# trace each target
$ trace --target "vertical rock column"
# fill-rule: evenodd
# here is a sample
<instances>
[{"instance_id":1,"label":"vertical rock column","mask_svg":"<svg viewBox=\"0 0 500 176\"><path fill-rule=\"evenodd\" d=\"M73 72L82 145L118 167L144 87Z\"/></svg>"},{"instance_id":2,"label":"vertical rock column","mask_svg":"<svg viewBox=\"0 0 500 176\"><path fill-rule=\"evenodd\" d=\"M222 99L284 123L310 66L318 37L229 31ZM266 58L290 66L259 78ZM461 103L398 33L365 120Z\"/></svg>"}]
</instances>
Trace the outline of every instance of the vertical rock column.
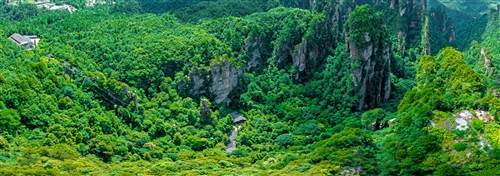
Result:
<instances>
[{"instance_id":1,"label":"vertical rock column","mask_svg":"<svg viewBox=\"0 0 500 176\"><path fill-rule=\"evenodd\" d=\"M366 5L356 7L347 23L347 38L350 55L350 60L352 68L353 81L353 85L357 91L357 95L359 98L359 103L356 110L362 110L368 108L372 108L389 99L391 89L390 76L390 66L391 62L390 45L389 41L385 38L387 35L387 30L384 24L382 15L373 10L370 6Z\"/></svg>"},{"instance_id":2,"label":"vertical rock column","mask_svg":"<svg viewBox=\"0 0 500 176\"><path fill-rule=\"evenodd\" d=\"M241 70L237 69L228 61L224 63L219 63L222 65L212 65L211 68L210 73L212 81L210 86L209 91L216 103L221 104L225 104L229 105L231 101L230 93L238 86L238 79L242 72Z\"/></svg>"}]
</instances>

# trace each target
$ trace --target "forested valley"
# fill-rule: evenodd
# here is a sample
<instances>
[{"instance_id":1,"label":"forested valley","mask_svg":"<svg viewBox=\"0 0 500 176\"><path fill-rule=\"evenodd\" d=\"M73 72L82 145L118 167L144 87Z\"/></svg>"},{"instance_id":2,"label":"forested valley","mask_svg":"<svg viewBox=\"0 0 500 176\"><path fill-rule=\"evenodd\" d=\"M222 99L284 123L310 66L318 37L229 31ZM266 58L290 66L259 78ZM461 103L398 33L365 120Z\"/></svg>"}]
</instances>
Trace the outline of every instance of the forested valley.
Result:
<instances>
[{"instance_id":1,"label":"forested valley","mask_svg":"<svg viewBox=\"0 0 500 176\"><path fill-rule=\"evenodd\" d=\"M0 0L0 175L479 175L500 175L500 75L500 1L492 0L348 0L123 0L54 0L50 3L19 0Z\"/></svg>"}]
</instances>

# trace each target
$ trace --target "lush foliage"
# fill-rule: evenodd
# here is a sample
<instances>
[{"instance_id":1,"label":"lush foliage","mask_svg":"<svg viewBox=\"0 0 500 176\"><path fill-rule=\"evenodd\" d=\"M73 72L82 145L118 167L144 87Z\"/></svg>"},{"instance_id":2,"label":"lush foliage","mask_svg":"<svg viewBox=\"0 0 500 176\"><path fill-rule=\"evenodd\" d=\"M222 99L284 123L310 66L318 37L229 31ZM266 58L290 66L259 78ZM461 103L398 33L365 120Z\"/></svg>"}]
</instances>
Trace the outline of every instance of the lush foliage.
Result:
<instances>
[{"instance_id":1,"label":"lush foliage","mask_svg":"<svg viewBox=\"0 0 500 176\"><path fill-rule=\"evenodd\" d=\"M80 1L66 0L56 2L72 4L80 9L72 14L64 10L48 11L23 2L17 6L0 4L0 113L0 175L124 175L131 174L162 175L382 175L496 175L500 169L500 126L498 122L500 115L499 83L496 71L499 65L498 45L498 13L485 17L486 29L475 31L474 37L482 36L480 41L471 43L469 51L462 53L448 46L453 25L442 9L436 8L429 12L438 14L430 18L430 32L423 29L424 9L410 6L403 0L400 7L414 10L404 15L397 7L390 7L391 2L318 0L313 4L304 0L210 1L124 1L87 7ZM387 47L391 60L366 73L372 74L382 68L390 71L391 100L365 112L353 110L360 103L353 86L353 69L360 66L350 60L350 49L346 42L354 42L364 50L370 43L366 39L379 41L374 49ZM41 39L35 50L26 50L7 39L13 33L25 35L38 35ZM468 110L475 116L487 112L483 119L470 117L466 130L458 130L459 113ZM235 133L237 149L230 152L225 147L231 142L230 135ZM232 114L235 110L247 120L235 125ZM430 42L433 56L423 55L426 42ZM372 61L380 63L382 56L378 54ZM431 41L424 41L429 34Z\"/></svg>"}]
</instances>

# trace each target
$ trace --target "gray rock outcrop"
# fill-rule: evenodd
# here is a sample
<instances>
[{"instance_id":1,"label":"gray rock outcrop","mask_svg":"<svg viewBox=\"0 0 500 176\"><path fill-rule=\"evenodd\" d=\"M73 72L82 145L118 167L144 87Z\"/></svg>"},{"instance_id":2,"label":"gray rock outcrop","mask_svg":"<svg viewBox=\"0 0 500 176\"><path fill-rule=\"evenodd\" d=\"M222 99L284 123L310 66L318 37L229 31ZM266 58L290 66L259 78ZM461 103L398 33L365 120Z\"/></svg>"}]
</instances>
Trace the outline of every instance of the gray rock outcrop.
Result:
<instances>
[{"instance_id":1,"label":"gray rock outcrop","mask_svg":"<svg viewBox=\"0 0 500 176\"><path fill-rule=\"evenodd\" d=\"M365 43L370 43L365 48L361 48L353 42L349 42L350 57L351 63L355 65L353 71L352 71L354 87L358 88L359 103L357 109L360 110L367 108L373 107L378 104L387 101L389 98L391 89L390 78L390 49L387 44L382 44L381 48L379 44L383 41L373 41L366 32L364 39Z\"/></svg>"},{"instance_id":2,"label":"gray rock outcrop","mask_svg":"<svg viewBox=\"0 0 500 176\"><path fill-rule=\"evenodd\" d=\"M359 99L359 103L356 109L361 110L375 107L375 106L388 100L390 96L391 89L390 74L391 56L390 51L390 43L383 35L386 29L381 22L383 21L381 16L376 15L372 12L363 12L373 16L374 21L362 22L355 20L349 23L350 29L348 28L346 36L348 43L348 47L350 54L351 68L352 66L353 85L357 93L356 94ZM370 25L366 31L360 33L353 28L365 25Z\"/></svg>"},{"instance_id":3,"label":"gray rock outcrop","mask_svg":"<svg viewBox=\"0 0 500 176\"><path fill-rule=\"evenodd\" d=\"M230 94L238 87L238 82L240 75L244 72L240 69L238 69L227 60L220 63L214 64L210 67L209 71L200 70L193 67L193 71L192 71L189 76L190 79L185 82L178 83L177 88L187 93L188 96L204 96L209 97L214 102L218 104L224 104L229 105L231 99Z\"/></svg>"},{"instance_id":4,"label":"gray rock outcrop","mask_svg":"<svg viewBox=\"0 0 500 176\"><path fill-rule=\"evenodd\" d=\"M210 95L215 102L219 104L228 104L231 102L231 98L229 96L232 91L238 86L238 81L239 77L242 73L242 71L238 69L234 66L232 66L230 62L226 60L225 62L220 65L212 65L210 71L211 81L209 89Z\"/></svg>"},{"instance_id":5,"label":"gray rock outcrop","mask_svg":"<svg viewBox=\"0 0 500 176\"><path fill-rule=\"evenodd\" d=\"M212 123L211 112L211 110L209 106L209 100L205 99L202 99L200 105L200 110L201 122L204 124L208 124Z\"/></svg>"},{"instance_id":6,"label":"gray rock outcrop","mask_svg":"<svg viewBox=\"0 0 500 176\"><path fill-rule=\"evenodd\" d=\"M206 89L208 82L203 76L199 76L204 74L202 73L204 72L195 71L194 73L190 75L191 79L193 82L193 88L188 92L192 95L199 95L204 94L208 91Z\"/></svg>"},{"instance_id":7,"label":"gray rock outcrop","mask_svg":"<svg viewBox=\"0 0 500 176\"><path fill-rule=\"evenodd\" d=\"M256 38L251 39L246 42L244 47L248 57L249 57L249 59L245 67L246 71L250 71L253 68L260 66L262 62L262 57L260 49L261 48L263 44L260 37L256 37Z\"/></svg>"}]
</instances>

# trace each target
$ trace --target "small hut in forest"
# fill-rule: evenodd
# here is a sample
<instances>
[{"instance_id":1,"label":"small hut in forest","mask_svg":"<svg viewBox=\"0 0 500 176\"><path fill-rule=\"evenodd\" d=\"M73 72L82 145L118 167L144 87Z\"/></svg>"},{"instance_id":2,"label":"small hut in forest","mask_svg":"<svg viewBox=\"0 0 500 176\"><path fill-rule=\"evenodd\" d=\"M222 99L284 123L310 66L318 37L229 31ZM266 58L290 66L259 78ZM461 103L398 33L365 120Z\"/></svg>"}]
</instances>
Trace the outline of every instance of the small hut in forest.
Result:
<instances>
[{"instance_id":1,"label":"small hut in forest","mask_svg":"<svg viewBox=\"0 0 500 176\"><path fill-rule=\"evenodd\" d=\"M229 114L231 115L233 119L235 124L239 124L244 123L247 119L244 117L240 115L239 114L239 113L235 111Z\"/></svg>"}]
</instances>

